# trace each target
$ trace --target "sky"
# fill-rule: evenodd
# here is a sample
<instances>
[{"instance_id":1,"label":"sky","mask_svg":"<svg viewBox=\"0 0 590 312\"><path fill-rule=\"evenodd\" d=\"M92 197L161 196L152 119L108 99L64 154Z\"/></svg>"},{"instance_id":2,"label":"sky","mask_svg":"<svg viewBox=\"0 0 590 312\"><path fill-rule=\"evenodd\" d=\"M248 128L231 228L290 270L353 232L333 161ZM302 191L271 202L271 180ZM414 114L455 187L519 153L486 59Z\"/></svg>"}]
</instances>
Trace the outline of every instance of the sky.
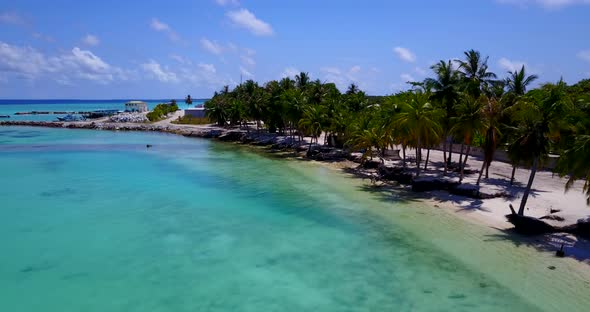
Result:
<instances>
[{"instance_id":1,"label":"sky","mask_svg":"<svg viewBox=\"0 0 590 312\"><path fill-rule=\"evenodd\" d=\"M501 77L525 64L528 72L539 75L538 83L555 82L562 78L571 84L590 76L590 0L444 0L387 1L317 0L277 1L220 0L148 1L0 0L0 99L111 99L134 98L181 98L189 94L196 98L207 98L225 85L235 86L242 80L252 79L262 82L306 72L314 79L335 83L342 90L354 82L371 95L385 95L409 88L407 81L420 81L433 74L429 66L441 60L463 58L463 51L474 49L489 57L489 68Z\"/></svg>"}]
</instances>

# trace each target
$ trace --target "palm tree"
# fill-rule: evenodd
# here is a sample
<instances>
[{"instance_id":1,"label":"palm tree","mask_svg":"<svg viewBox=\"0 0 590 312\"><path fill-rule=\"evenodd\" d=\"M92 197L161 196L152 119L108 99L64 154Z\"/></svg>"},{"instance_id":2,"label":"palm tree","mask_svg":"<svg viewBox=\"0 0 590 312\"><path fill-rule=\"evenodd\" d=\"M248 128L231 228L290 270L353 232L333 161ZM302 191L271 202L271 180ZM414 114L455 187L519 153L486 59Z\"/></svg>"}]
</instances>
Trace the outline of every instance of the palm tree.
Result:
<instances>
[{"instance_id":1,"label":"palm tree","mask_svg":"<svg viewBox=\"0 0 590 312\"><path fill-rule=\"evenodd\" d=\"M204 103L205 113L208 118L218 124L218 126L225 126L229 118L228 108L231 104L233 95L229 92L229 86L225 85L219 92L215 92L213 97L208 101Z\"/></svg>"},{"instance_id":2,"label":"palm tree","mask_svg":"<svg viewBox=\"0 0 590 312\"><path fill-rule=\"evenodd\" d=\"M297 88L301 90L305 90L309 84L310 82L310 78L307 72L302 72L301 73L295 76L295 83Z\"/></svg>"},{"instance_id":3,"label":"palm tree","mask_svg":"<svg viewBox=\"0 0 590 312\"><path fill-rule=\"evenodd\" d=\"M517 129L517 135L513 145L519 146L521 157L524 160L531 163L530 176L522 198L518 213L520 215L524 215L524 211L528 198L540 160L549 153L552 144L559 140L560 132L564 127L564 116L571 106L568 96L565 91L566 87L565 82L561 81L554 85L550 84L545 85L540 89L529 92L524 100L515 104L514 121L520 125Z\"/></svg>"},{"instance_id":4,"label":"palm tree","mask_svg":"<svg viewBox=\"0 0 590 312\"><path fill-rule=\"evenodd\" d=\"M431 67L437 77L433 78L427 78L424 82L424 84L429 86L434 91L433 96L434 100L441 104L445 112L442 125L444 133L443 138L443 151L444 173L446 174L448 166L451 162L452 144L452 140L450 143L448 160L447 157L447 140L451 126L450 120L455 114L455 106L459 97L459 92L458 87L460 83L460 77L459 72L455 69L451 60L446 61L440 60L439 62Z\"/></svg>"},{"instance_id":5,"label":"palm tree","mask_svg":"<svg viewBox=\"0 0 590 312\"><path fill-rule=\"evenodd\" d=\"M460 160L460 178L459 182L462 182L464 175L464 171L470 151L472 141L476 135L481 133L486 126L484 119L482 118L483 98L474 98L470 96L465 96L457 107L458 116L452 119L453 125L451 132L461 136L463 140L462 146L467 145L467 149L464 160Z\"/></svg>"},{"instance_id":6,"label":"palm tree","mask_svg":"<svg viewBox=\"0 0 590 312\"><path fill-rule=\"evenodd\" d=\"M480 52L472 49L471 50L464 52L465 60L459 60L459 69L466 82L466 91L474 97L479 97L483 89L487 87L490 84L494 83L497 77L495 73L488 71L488 57L482 58Z\"/></svg>"},{"instance_id":7,"label":"palm tree","mask_svg":"<svg viewBox=\"0 0 590 312\"><path fill-rule=\"evenodd\" d=\"M266 102L264 99L264 94L262 88L258 84L258 83L252 80L247 80L242 84L238 85L234 91L245 107L246 114L248 118L252 121L256 122L258 132L260 128L260 123Z\"/></svg>"},{"instance_id":8,"label":"palm tree","mask_svg":"<svg viewBox=\"0 0 590 312\"><path fill-rule=\"evenodd\" d=\"M279 83L280 87L283 91L289 90L295 88L295 81L288 77L284 77L286 78L281 79Z\"/></svg>"},{"instance_id":9,"label":"palm tree","mask_svg":"<svg viewBox=\"0 0 590 312\"><path fill-rule=\"evenodd\" d=\"M383 119L379 118L381 112L377 111L367 111L359 116L359 118L354 121L350 128L350 139L345 143L355 150L363 150L362 161L363 163L368 157L373 158L373 148L375 148L382 162L384 161L383 157L386 149L391 143L391 136Z\"/></svg>"},{"instance_id":10,"label":"palm tree","mask_svg":"<svg viewBox=\"0 0 590 312\"><path fill-rule=\"evenodd\" d=\"M303 109L307 104L307 99L304 93L297 89L294 88L285 90L281 95L281 101L286 110L285 115L287 120L290 125L290 128L292 139L294 139L294 130L298 124L303 114Z\"/></svg>"},{"instance_id":11,"label":"palm tree","mask_svg":"<svg viewBox=\"0 0 590 312\"><path fill-rule=\"evenodd\" d=\"M211 99L204 103L205 110L205 114L211 121L216 122L218 126L225 126L226 122L226 117L227 119L225 108L223 104L220 100L217 94Z\"/></svg>"},{"instance_id":12,"label":"palm tree","mask_svg":"<svg viewBox=\"0 0 590 312\"><path fill-rule=\"evenodd\" d=\"M440 136L442 128L439 123L439 118L440 114L438 110L434 109L429 100L431 94L417 90L407 94L407 99L400 104L401 111L396 115L395 122L401 127L407 129L410 136L416 149L416 164L417 168L416 175L418 177L420 173L421 151L422 148L429 138Z\"/></svg>"},{"instance_id":13,"label":"palm tree","mask_svg":"<svg viewBox=\"0 0 590 312\"><path fill-rule=\"evenodd\" d=\"M510 107L517 103L524 96L529 85L539 78L535 75L527 75L524 64L519 71L508 71L509 76L505 81L507 92L505 98L503 99L505 115L502 119L502 123L507 124L511 122L509 116L513 110ZM510 185L513 185L516 171L517 168L522 159L519 146L513 144L509 144L508 154L510 157L512 165L512 171L510 181ZM506 137L510 137L511 131L515 129L514 127L507 127L504 129L508 132Z\"/></svg>"},{"instance_id":14,"label":"palm tree","mask_svg":"<svg viewBox=\"0 0 590 312\"><path fill-rule=\"evenodd\" d=\"M248 132L247 117L246 108L242 100L236 97L231 99L227 109L227 116L230 122L230 125L239 125L240 127L245 126Z\"/></svg>"},{"instance_id":15,"label":"palm tree","mask_svg":"<svg viewBox=\"0 0 590 312\"><path fill-rule=\"evenodd\" d=\"M310 145L309 143L308 154L311 150L311 147L315 139L317 145L318 138L321 134L323 129L322 128L325 118L325 113L322 107L318 105L309 105L303 109L303 115L299 122L299 126L304 130L307 135L311 136Z\"/></svg>"},{"instance_id":16,"label":"palm tree","mask_svg":"<svg viewBox=\"0 0 590 312\"><path fill-rule=\"evenodd\" d=\"M506 87L509 92L517 96L523 96L526 92L527 87L539 77L536 75L526 75L525 70L524 64L519 71L509 71L509 76L506 80Z\"/></svg>"},{"instance_id":17,"label":"palm tree","mask_svg":"<svg viewBox=\"0 0 590 312\"><path fill-rule=\"evenodd\" d=\"M489 177L489 169L498 143L499 131L499 124L501 113L501 109L500 102L494 98L488 98L482 109L482 113L486 129L485 130L483 149L484 153L484 159L476 185L479 185L484 170L485 168L487 180Z\"/></svg>"},{"instance_id":18,"label":"palm tree","mask_svg":"<svg viewBox=\"0 0 590 312\"><path fill-rule=\"evenodd\" d=\"M564 152L560 158L558 164L557 169L561 177L568 175L568 180L566 184L566 190L568 190L572 187L574 182L579 179L583 179L584 181L583 191L586 192L587 201L587 205L590 205L590 164L588 161L590 158L590 135L585 134L583 135L577 135L574 142L570 148L564 151Z\"/></svg>"},{"instance_id":19,"label":"palm tree","mask_svg":"<svg viewBox=\"0 0 590 312\"><path fill-rule=\"evenodd\" d=\"M347 96L349 94L355 94L359 92L360 92L359 86L354 83L351 83L348 87L347 91L346 92Z\"/></svg>"}]
</instances>

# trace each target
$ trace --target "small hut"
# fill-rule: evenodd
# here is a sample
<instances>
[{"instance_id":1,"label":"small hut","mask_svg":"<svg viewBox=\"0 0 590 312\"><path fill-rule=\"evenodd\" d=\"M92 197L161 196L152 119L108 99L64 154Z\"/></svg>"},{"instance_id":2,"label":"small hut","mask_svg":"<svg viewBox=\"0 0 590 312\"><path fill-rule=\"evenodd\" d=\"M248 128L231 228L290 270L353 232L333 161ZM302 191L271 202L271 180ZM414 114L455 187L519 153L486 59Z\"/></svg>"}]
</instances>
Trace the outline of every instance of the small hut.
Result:
<instances>
[{"instance_id":1,"label":"small hut","mask_svg":"<svg viewBox=\"0 0 590 312\"><path fill-rule=\"evenodd\" d=\"M125 104L125 111L128 112L147 112L148 110L147 103L142 101L130 101L126 103Z\"/></svg>"}]
</instances>

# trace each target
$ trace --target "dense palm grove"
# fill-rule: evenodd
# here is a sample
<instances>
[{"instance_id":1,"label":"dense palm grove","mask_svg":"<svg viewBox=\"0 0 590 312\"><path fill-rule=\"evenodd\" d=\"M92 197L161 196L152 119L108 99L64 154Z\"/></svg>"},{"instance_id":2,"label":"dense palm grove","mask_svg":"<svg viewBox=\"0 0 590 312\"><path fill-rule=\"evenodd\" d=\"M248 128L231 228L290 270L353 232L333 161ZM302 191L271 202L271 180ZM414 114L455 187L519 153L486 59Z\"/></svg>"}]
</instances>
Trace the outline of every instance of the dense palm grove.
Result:
<instances>
[{"instance_id":1,"label":"dense palm grove","mask_svg":"<svg viewBox=\"0 0 590 312\"><path fill-rule=\"evenodd\" d=\"M518 211L519 216L523 214L536 171L550 153L561 155L557 168L559 173L569 177L568 188L576 179L586 179L585 187L590 205L590 192L587 181L590 176L590 80L583 80L569 87L562 81L545 84L536 89L528 90L531 85L539 77L527 74L524 66L519 70L509 73L503 80L488 69L488 57L483 58L477 50L466 51L463 60L442 60L431 67L433 76L420 82L410 82L411 90L384 97L369 97L353 83L344 94L332 83L323 83L319 80L311 81L307 73L301 73L293 79L285 78L279 81L270 81L261 86L250 79L231 90L226 86L205 104L208 118L222 126L248 127L248 123L256 123L256 129L290 136L294 141L311 136L310 149L314 143L346 148L352 151L363 151L363 159L385 156L386 149L401 146L404 167L406 164L406 150L411 149L416 151L413 159L416 177L428 166L430 149L442 147L444 158L444 172L457 171L462 182L471 146L481 147L485 154L477 185L483 177L488 178L488 170L497 148L506 150L511 159L514 170L519 166L530 168L530 177ZM461 144L461 152L456 162L452 161L452 144ZM317 142L323 132L323 142Z\"/></svg>"}]
</instances>

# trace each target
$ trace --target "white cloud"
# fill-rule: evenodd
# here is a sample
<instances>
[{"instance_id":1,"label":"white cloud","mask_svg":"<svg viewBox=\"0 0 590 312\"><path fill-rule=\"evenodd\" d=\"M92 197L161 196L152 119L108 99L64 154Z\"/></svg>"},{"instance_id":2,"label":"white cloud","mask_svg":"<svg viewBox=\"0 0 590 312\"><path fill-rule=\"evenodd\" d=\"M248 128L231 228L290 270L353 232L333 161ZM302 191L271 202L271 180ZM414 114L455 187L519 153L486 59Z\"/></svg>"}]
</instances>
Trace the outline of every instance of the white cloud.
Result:
<instances>
[{"instance_id":1,"label":"white cloud","mask_svg":"<svg viewBox=\"0 0 590 312\"><path fill-rule=\"evenodd\" d=\"M392 83L390 86L390 90L394 92L394 93L398 92L403 91L405 90L407 85L400 83Z\"/></svg>"},{"instance_id":2,"label":"white cloud","mask_svg":"<svg viewBox=\"0 0 590 312\"><path fill-rule=\"evenodd\" d=\"M360 66L356 65L354 66L350 69L350 73L352 74L360 72L361 68Z\"/></svg>"},{"instance_id":3,"label":"white cloud","mask_svg":"<svg viewBox=\"0 0 590 312\"><path fill-rule=\"evenodd\" d=\"M74 47L70 53L49 57L31 47L25 46L22 47L0 42L0 73L22 79L30 80L41 79L51 80L63 83L72 84L72 80L82 79L104 84L117 80L129 80L133 74L133 71L124 70L120 68L109 64L90 51Z\"/></svg>"},{"instance_id":4,"label":"white cloud","mask_svg":"<svg viewBox=\"0 0 590 312\"><path fill-rule=\"evenodd\" d=\"M150 24L151 28L157 31L170 31L171 29L169 25L158 20L159 19L153 18Z\"/></svg>"},{"instance_id":5,"label":"white cloud","mask_svg":"<svg viewBox=\"0 0 590 312\"><path fill-rule=\"evenodd\" d=\"M335 84L341 90L346 90L351 83L357 84L361 89L365 89L368 87L368 83L374 78L374 71L370 69L370 72L364 71L362 69L359 65L355 65L347 69L342 69L338 67L324 67L320 68L320 72L322 73L323 77L327 82L331 82Z\"/></svg>"},{"instance_id":6,"label":"white cloud","mask_svg":"<svg viewBox=\"0 0 590 312\"><path fill-rule=\"evenodd\" d=\"M414 62L416 61L416 57L409 49L402 47L398 47L400 46L393 48L394 53L396 53L398 57L402 60L406 62Z\"/></svg>"},{"instance_id":7,"label":"white cloud","mask_svg":"<svg viewBox=\"0 0 590 312\"><path fill-rule=\"evenodd\" d=\"M97 46L100 42L99 38L96 36L91 34L87 34L82 40L83 43L90 46Z\"/></svg>"},{"instance_id":8,"label":"white cloud","mask_svg":"<svg viewBox=\"0 0 590 312\"><path fill-rule=\"evenodd\" d=\"M192 65L192 61L189 59L185 57L175 54L170 54L169 57L181 64L186 65Z\"/></svg>"},{"instance_id":9,"label":"white cloud","mask_svg":"<svg viewBox=\"0 0 590 312\"><path fill-rule=\"evenodd\" d=\"M339 68L335 67L323 67L319 69L321 70L320 71L326 74L333 75L341 75L341 71Z\"/></svg>"},{"instance_id":10,"label":"white cloud","mask_svg":"<svg viewBox=\"0 0 590 312\"><path fill-rule=\"evenodd\" d=\"M256 51L250 48L244 48L242 49L244 54L240 55L240 58L243 64L249 66L254 66L256 65L256 61L254 60L254 56L256 53Z\"/></svg>"},{"instance_id":11,"label":"white cloud","mask_svg":"<svg viewBox=\"0 0 590 312\"><path fill-rule=\"evenodd\" d=\"M235 46L235 44L230 42L230 43L227 44L228 51L229 50L233 52L237 51L238 48L236 44Z\"/></svg>"},{"instance_id":12,"label":"white cloud","mask_svg":"<svg viewBox=\"0 0 590 312\"><path fill-rule=\"evenodd\" d=\"M252 56L256 54L256 51L253 49L249 48L245 48L243 49L246 55L248 56Z\"/></svg>"},{"instance_id":13,"label":"white cloud","mask_svg":"<svg viewBox=\"0 0 590 312\"><path fill-rule=\"evenodd\" d=\"M254 75L245 68L242 66L240 66L240 71L241 75L247 78L252 78Z\"/></svg>"},{"instance_id":14,"label":"white cloud","mask_svg":"<svg viewBox=\"0 0 590 312\"><path fill-rule=\"evenodd\" d=\"M211 73L215 73L217 72L215 67L213 64L199 63L198 66L199 69L205 72Z\"/></svg>"},{"instance_id":15,"label":"white cloud","mask_svg":"<svg viewBox=\"0 0 590 312\"><path fill-rule=\"evenodd\" d=\"M242 61L245 65L252 66L256 65L256 63L254 59L249 56L243 55L240 57Z\"/></svg>"},{"instance_id":16,"label":"white cloud","mask_svg":"<svg viewBox=\"0 0 590 312\"><path fill-rule=\"evenodd\" d=\"M79 64L93 71L98 72L108 70L110 66L106 63L99 57L95 55L90 51L86 50L82 50L77 47L75 47L72 51L74 58L77 62Z\"/></svg>"},{"instance_id":17,"label":"white cloud","mask_svg":"<svg viewBox=\"0 0 590 312\"><path fill-rule=\"evenodd\" d=\"M425 76L427 73L427 71L420 67L416 67L414 70L416 73L417 74L421 76Z\"/></svg>"},{"instance_id":18,"label":"white cloud","mask_svg":"<svg viewBox=\"0 0 590 312\"><path fill-rule=\"evenodd\" d=\"M180 76L182 80L194 85L199 86L203 86L208 88L212 90L218 89L224 85L235 85L236 83L231 78L225 77L219 73L213 64L200 63L193 67L184 67L180 69Z\"/></svg>"},{"instance_id":19,"label":"white cloud","mask_svg":"<svg viewBox=\"0 0 590 312\"><path fill-rule=\"evenodd\" d=\"M590 0L496 0L497 2L507 4L515 5L521 7L527 7L531 5L537 5L547 9L556 9L568 6L575 5L579 5L590 4Z\"/></svg>"},{"instance_id":20,"label":"white cloud","mask_svg":"<svg viewBox=\"0 0 590 312\"><path fill-rule=\"evenodd\" d=\"M215 41L212 41L206 38L202 38L200 41L201 47L213 54L219 55L222 54L224 49L222 45L221 45Z\"/></svg>"},{"instance_id":21,"label":"white cloud","mask_svg":"<svg viewBox=\"0 0 590 312\"><path fill-rule=\"evenodd\" d=\"M246 9L238 9L240 10L231 11L226 14L227 16L236 26L247 29L256 35L261 36L271 36L274 32L271 26L267 23L259 19L252 13Z\"/></svg>"},{"instance_id":22,"label":"white cloud","mask_svg":"<svg viewBox=\"0 0 590 312\"><path fill-rule=\"evenodd\" d=\"M48 42L55 42L55 39L52 37L48 35L43 34L38 32L34 32L32 35L34 39L42 40Z\"/></svg>"},{"instance_id":23,"label":"white cloud","mask_svg":"<svg viewBox=\"0 0 590 312\"><path fill-rule=\"evenodd\" d=\"M522 61L512 60L510 60L504 57L503 57L498 61L498 65L504 70L514 72L520 70L524 65L526 68L526 62Z\"/></svg>"},{"instance_id":24,"label":"white cloud","mask_svg":"<svg viewBox=\"0 0 590 312\"><path fill-rule=\"evenodd\" d=\"M577 53L577 57L585 61L590 62L590 50L584 50Z\"/></svg>"},{"instance_id":25,"label":"white cloud","mask_svg":"<svg viewBox=\"0 0 590 312\"><path fill-rule=\"evenodd\" d=\"M0 23L4 24L8 24L20 26L24 26L28 24L27 23L26 19L17 13L15 12L2 12L4 13L0 13Z\"/></svg>"},{"instance_id":26,"label":"white cloud","mask_svg":"<svg viewBox=\"0 0 590 312\"><path fill-rule=\"evenodd\" d=\"M171 71L167 68L162 66L154 60L151 60L147 63L141 64L142 69L147 73L153 78L158 80L162 82L177 82L178 80L177 75Z\"/></svg>"},{"instance_id":27,"label":"white cloud","mask_svg":"<svg viewBox=\"0 0 590 312\"><path fill-rule=\"evenodd\" d=\"M294 67L288 67L284 69L280 76L281 78L290 77L288 78L293 78L301 72L300 70Z\"/></svg>"},{"instance_id":28,"label":"white cloud","mask_svg":"<svg viewBox=\"0 0 590 312\"><path fill-rule=\"evenodd\" d=\"M5 74L10 73L15 74L18 78L32 79L36 78L43 72L48 70L48 60L43 54L30 47L24 47L14 46L0 41L0 72Z\"/></svg>"},{"instance_id":29,"label":"white cloud","mask_svg":"<svg viewBox=\"0 0 590 312\"><path fill-rule=\"evenodd\" d=\"M239 5L239 0L215 0L216 3L221 6L232 5Z\"/></svg>"},{"instance_id":30,"label":"white cloud","mask_svg":"<svg viewBox=\"0 0 590 312\"><path fill-rule=\"evenodd\" d=\"M150 25L151 28L156 31L165 33L171 41L178 41L181 39L180 38L176 32L167 24L163 22L162 22L156 18L152 18Z\"/></svg>"},{"instance_id":31,"label":"white cloud","mask_svg":"<svg viewBox=\"0 0 590 312\"><path fill-rule=\"evenodd\" d=\"M411 75L406 73L405 73L404 73L400 75L400 78L405 82L413 82L417 80Z\"/></svg>"}]
</instances>

